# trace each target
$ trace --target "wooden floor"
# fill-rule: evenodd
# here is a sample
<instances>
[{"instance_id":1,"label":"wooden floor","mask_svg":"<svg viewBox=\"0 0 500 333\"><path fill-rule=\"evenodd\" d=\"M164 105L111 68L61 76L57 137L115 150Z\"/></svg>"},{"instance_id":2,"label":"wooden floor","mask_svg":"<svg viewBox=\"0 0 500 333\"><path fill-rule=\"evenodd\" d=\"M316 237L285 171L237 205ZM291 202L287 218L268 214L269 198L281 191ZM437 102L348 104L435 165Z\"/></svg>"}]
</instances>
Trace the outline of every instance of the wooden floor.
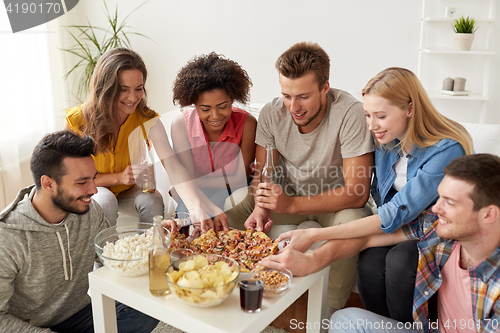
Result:
<instances>
[{"instance_id":1,"label":"wooden floor","mask_svg":"<svg viewBox=\"0 0 500 333\"><path fill-rule=\"evenodd\" d=\"M294 328L290 327L290 320L295 319L294 323L306 323L307 319L307 307L308 293L307 291L300 297L286 310L274 321L270 325L277 328L283 329L291 333L305 333L307 329L303 328L303 329L296 328L297 325L293 325ZM355 307L364 308L361 300L358 294L352 292L347 302L346 303L345 308L350 307Z\"/></svg>"},{"instance_id":2,"label":"wooden floor","mask_svg":"<svg viewBox=\"0 0 500 333\"><path fill-rule=\"evenodd\" d=\"M351 292L349 299L348 299L344 308L350 307L354 307L363 308L364 310L364 306L358 293Z\"/></svg>"}]
</instances>

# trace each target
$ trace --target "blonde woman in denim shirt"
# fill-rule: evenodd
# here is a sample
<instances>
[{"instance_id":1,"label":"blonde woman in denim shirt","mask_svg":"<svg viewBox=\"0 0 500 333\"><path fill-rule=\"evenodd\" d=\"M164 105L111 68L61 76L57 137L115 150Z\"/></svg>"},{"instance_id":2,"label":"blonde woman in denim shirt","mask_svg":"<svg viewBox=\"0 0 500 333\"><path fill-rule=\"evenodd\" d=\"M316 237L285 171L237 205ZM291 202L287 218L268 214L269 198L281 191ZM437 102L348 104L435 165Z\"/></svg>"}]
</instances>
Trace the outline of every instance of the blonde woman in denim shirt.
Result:
<instances>
[{"instance_id":1,"label":"blonde woman in denim shirt","mask_svg":"<svg viewBox=\"0 0 500 333\"><path fill-rule=\"evenodd\" d=\"M324 263L308 263L305 269L301 264L302 252L306 251L311 245L319 241L361 237L379 233L392 233L413 220L421 213L432 206L438 198L437 188L444 176L443 171L450 161L463 155L472 153L472 142L467 132L460 124L443 116L435 109L417 77L407 69L394 67L386 69L370 80L362 91L364 108L368 126L376 140L375 163L376 168L371 188L372 195L377 207L377 214L343 225L319 229L307 229L283 233L278 240L289 238L288 253L270 257L261 263L271 267L286 267L302 275L308 274L320 269ZM412 321L412 306L415 275L418 262L418 250L414 241L409 241L395 246L370 249L361 252L358 264L358 286L362 300L367 310L404 322ZM323 256L328 260L328 252Z\"/></svg>"}]
</instances>

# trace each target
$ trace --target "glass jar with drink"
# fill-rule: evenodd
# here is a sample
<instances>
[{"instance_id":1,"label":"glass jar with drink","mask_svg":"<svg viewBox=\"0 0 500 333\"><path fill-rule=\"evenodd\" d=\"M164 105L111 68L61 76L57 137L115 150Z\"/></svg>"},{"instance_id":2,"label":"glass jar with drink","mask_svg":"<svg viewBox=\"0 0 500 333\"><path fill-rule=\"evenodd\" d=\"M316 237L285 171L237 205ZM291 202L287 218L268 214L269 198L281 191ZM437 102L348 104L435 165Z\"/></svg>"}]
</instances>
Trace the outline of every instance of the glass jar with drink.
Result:
<instances>
[{"instance_id":1,"label":"glass jar with drink","mask_svg":"<svg viewBox=\"0 0 500 333\"><path fill-rule=\"evenodd\" d=\"M140 170L136 183L141 188L144 193L151 193L155 192L156 186L154 168L154 154L151 148L151 143L149 139L143 139L141 142L140 152L141 156L141 160L139 164Z\"/></svg>"}]
</instances>

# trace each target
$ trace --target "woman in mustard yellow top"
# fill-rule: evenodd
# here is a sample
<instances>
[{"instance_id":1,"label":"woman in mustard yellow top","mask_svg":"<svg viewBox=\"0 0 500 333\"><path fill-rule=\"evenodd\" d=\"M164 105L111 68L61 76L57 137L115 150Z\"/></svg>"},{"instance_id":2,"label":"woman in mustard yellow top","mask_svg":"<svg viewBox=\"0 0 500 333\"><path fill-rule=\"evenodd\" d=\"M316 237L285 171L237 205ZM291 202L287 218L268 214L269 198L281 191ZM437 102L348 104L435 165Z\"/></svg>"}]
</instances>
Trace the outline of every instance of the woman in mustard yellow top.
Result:
<instances>
[{"instance_id":1,"label":"woman in mustard yellow top","mask_svg":"<svg viewBox=\"0 0 500 333\"><path fill-rule=\"evenodd\" d=\"M131 160L131 153L137 150L142 138L148 138L153 142L155 149L180 196L186 204L194 222L201 222L202 230L207 230L213 226L212 222L207 213L215 217L216 229L227 228L227 219L224 213L210 202L192 183L187 172L179 163L173 152L163 125L158 114L147 107L145 85L147 71L144 63L138 54L126 48L116 48L103 54L96 65L91 82L91 92L84 104L67 110L65 129L90 136L97 142L97 153L94 158L97 171L96 182L99 192L93 197L103 209L109 222L114 225L118 216L118 203L121 209L138 211L140 221L152 222L152 216L164 214L163 200L159 192L145 193L134 183L140 169L135 159Z\"/></svg>"}]
</instances>

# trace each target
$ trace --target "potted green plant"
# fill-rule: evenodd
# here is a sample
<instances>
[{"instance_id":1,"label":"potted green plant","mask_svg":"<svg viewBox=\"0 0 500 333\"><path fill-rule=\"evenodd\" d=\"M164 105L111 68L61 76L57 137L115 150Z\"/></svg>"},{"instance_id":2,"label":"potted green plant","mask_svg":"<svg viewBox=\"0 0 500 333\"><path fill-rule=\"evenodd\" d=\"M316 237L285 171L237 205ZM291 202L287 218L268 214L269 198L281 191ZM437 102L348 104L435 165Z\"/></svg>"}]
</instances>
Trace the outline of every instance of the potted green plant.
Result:
<instances>
[{"instance_id":1,"label":"potted green plant","mask_svg":"<svg viewBox=\"0 0 500 333\"><path fill-rule=\"evenodd\" d=\"M453 21L453 29L455 33L454 40L454 46L456 50L463 51L470 51L474 38L474 33L478 28L476 20L472 17L468 16L467 17L461 16L461 17Z\"/></svg>"},{"instance_id":2,"label":"potted green plant","mask_svg":"<svg viewBox=\"0 0 500 333\"><path fill-rule=\"evenodd\" d=\"M102 54L111 49L118 47L123 47L132 48L128 35L137 35L151 39L138 32L130 31L131 27L127 25L127 20L130 15L149 0L142 3L126 16L123 20L119 19L118 5L117 4L114 13L110 13L105 0L103 0L108 26L104 27L94 26L90 24L89 19L87 25L73 25L65 27L68 32L76 44L66 49L61 50L71 53L79 58L78 62L65 74L64 78L66 79L79 68L83 68L75 79L77 82L77 88L73 95L77 98L80 103L84 100L88 92L91 78L96 64Z\"/></svg>"}]
</instances>

